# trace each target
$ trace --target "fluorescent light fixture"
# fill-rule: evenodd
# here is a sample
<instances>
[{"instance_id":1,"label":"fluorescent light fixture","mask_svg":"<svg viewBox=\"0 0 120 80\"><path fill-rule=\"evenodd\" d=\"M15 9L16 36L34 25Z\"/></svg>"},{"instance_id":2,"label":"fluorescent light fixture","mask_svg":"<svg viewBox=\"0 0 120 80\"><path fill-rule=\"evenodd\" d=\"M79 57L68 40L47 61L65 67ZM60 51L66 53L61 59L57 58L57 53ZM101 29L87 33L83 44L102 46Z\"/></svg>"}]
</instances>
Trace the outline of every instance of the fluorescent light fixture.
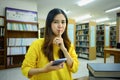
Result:
<instances>
[{"instance_id":1,"label":"fluorescent light fixture","mask_svg":"<svg viewBox=\"0 0 120 80\"><path fill-rule=\"evenodd\" d=\"M88 20L84 20L86 21L81 21L81 23L88 23L90 21Z\"/></svg>"},{"instance_id":2,"label":"fluorescent light fixture","mask_svg":"<svg viewBox=\"0 0 120 80\"><path fill-rule=\"evenodd\" d=\"M101 22L109 20L109 18L103 18L96 20L96 22Z\"/></svg>"},{"instance_id":3,"label":"fluorescent light fixture","mask_svg":"<svg viewBox=\"0 0 120 80\"><path fill-rule=\"evenodd\" d=\"M110 24L112 25L116 24L116 20L115 22L111 22Z\"/></svg>"},{"instance_id":4,"label":"fluorescent light fixture","mask_svg":"<svg viewBox=\"0 0 120 80\"><path fill-rule=\"evenodd\" d=\"M105 11L105 13L112 12L120 9L120 7L118 7L116 8L110 9Z\"/></svg>"},{"instance_id":5,"label":"fluorescent light fixture","mask_svg":"<svg viewBox=\"0 0 120 80\"><path fill-rule=\"evenodd\" d=\"M81 0L77 3L79 6L83 6L88 4L89 3L93 2L95 0Z\"/></svg>"},{"instance_id":6,"label":"fluorescent light fixture","mask_svg":"<svg viewBox=\"0 0 120 80\"><path fill-rule=\"evenodd\" d=\"M81 16L76 19L77 22L80 21L91 18L92 16L89 14Z\"/></svg>"}]
</instances>

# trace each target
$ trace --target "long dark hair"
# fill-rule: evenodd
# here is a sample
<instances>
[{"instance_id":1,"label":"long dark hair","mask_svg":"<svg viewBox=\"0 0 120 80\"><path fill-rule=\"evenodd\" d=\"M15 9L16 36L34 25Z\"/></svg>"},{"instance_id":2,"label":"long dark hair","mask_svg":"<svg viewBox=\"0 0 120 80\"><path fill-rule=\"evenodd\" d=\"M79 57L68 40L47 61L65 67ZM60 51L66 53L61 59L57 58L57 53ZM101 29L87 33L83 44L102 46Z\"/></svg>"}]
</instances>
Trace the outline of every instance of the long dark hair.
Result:
<instances>
[{"instance_id":1,"label":"long dark hair","mask_svg":"<svg viewBox=\"0 0 120 80\"><path fill-rule=\"evenodd\" d=\"M52 9L48 14L46 19L45 34L44 38L45 36L44 40L45 38L44 43L42 47L42 49L44 54L48 59L49 61L54 60L53 51L53 40L55 36L53 32L52 33L51 24L53 21L55 16L59 14L63 14L65 16L66 20L66 28L63 34L62 33L62 37L66 48L68 51L71 43L68 37L67 33L68 19L66 15L63 10L56 8ZM59 58L63 58L64 56L62 51L60 49L59 51Z\"/></svg>"}]
</instances>

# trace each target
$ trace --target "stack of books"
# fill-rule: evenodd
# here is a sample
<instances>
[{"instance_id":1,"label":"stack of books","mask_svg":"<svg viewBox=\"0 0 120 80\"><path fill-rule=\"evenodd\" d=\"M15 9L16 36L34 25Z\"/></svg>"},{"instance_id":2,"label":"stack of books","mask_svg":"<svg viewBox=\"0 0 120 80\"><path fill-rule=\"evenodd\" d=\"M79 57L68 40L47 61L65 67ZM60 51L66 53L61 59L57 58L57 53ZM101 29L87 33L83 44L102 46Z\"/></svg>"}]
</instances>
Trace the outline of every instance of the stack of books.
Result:
<instances>
[{"instance_id":1,"label":"stack of books","mask_svg":"<svg viewBox=\"0 0 120 80\"><path fill-rule=\"evenodd\" d=\"M103 63L88 63L87 66L89 72L89 76L90 80L120 80L120 64L118 63L105 63L107 64Z\"/></svg>"}]
</instances>

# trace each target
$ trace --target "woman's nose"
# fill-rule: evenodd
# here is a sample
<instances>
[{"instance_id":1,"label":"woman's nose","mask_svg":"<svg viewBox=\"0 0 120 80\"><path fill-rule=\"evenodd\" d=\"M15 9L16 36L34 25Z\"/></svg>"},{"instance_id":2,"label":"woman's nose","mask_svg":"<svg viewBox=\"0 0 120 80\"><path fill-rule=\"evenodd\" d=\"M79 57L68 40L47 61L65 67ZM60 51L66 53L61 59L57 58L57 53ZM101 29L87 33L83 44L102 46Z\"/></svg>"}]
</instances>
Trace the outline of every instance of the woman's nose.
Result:
<instances>
[{"instance_id":1,"label":"woman's nose","mask_svg":"<svg viewBox=\"0 0 120 80\"><path fill-rule=\"evenodd\" d=\"M61 21L58 25L58 27L62 27L62 24Z\"/></svg>"}]
</instances>

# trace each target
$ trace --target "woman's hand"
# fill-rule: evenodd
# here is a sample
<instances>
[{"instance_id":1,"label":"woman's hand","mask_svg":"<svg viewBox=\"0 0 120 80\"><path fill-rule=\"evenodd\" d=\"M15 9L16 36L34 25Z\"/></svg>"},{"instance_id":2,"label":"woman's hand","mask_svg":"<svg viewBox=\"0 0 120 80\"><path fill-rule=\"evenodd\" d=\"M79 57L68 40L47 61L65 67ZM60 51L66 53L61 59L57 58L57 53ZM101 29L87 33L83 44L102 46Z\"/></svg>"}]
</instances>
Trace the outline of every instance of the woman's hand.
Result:
<instances>
[{"instance_id":1,"label":"woman's hand","mask_svg":"<svg viewBox=\"0 0 120 80\"><path fill-rule=\"evenodd\" d=\"M62 50L66 49L64 45L64 42L62 36L61 38L61 33L59 33L58 36L56 36L53 40L53 44L54 44L58 45L61 49Z\"/></svg>"},{"instance_id":2,"label":"woman's hand","mask_svg":"<svg viewBox=\"0 0 120 80\"><path fill-rule=\"evenodd\" d=\"M62 69L63 67L64 62L58 65L54 66L52 66L53 62L52 60L51 62L46 65L45 67L41 68L33 68L29 70L28 74L29 78L36 74L48 72L56 70Z\"/></svg>"},{"instance_id":3,"label":"woman's hand","mask_svg":"<svg viewBox=\"0 0 120 80\"><path fill-rule=\"evenodd\" d=\"M56 65L52 66L53 62L52 60L51 62L46 65L43 69L44 69L44 72L48 72L61 69L63 68L64 62L59 64L60 65Z\"/></svg>"}]
</instances>

